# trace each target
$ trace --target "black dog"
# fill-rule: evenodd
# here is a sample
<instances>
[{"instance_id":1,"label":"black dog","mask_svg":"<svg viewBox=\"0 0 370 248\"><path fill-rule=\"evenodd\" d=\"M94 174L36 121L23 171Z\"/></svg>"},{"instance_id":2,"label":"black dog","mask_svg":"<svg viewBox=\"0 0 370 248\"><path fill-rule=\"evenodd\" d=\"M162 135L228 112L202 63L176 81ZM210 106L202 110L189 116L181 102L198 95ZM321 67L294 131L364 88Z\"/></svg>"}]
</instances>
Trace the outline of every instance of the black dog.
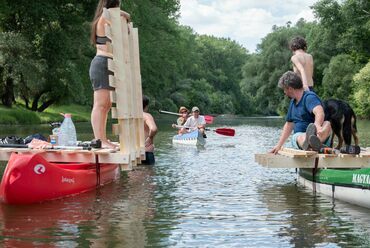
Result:
<instances>
[{"instance_id":1,"label":"black dog","mask_svg":"<svg viewBox=\"0 0 370 248\"><path fill-rule=\"evenodd\" d=\"M359 140L357 134L356 120L356 116L353 110L348 103L341 100L334 99L330 99L323 102L323 106L325 114L325 120L330 121L333 132L334 133L331 138L330 145L332 148L335 134L338 138L338 144L336 149L340 149L343 144L343 140L347 146L351 145L351 139L353 134L356 147L358 146Z\"/></svg>"}]
</instances>

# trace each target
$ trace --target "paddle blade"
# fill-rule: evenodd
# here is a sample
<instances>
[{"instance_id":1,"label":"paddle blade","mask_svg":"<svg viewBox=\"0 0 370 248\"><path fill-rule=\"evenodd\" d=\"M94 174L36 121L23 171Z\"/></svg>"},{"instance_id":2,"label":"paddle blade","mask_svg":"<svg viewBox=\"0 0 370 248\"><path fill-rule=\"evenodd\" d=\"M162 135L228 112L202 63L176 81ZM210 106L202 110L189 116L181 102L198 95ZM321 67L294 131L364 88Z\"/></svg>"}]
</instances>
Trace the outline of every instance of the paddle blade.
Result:
<instances>
[{"instance_id":1,"label":"paddle blade","mask_svg":"<svg viewBox=\"0 0 370 248\"><path fill-rule=\"evenodd\" d=\"M213 131L217 132L216 133L227 136L235 136L235 130L230 128L219 128Z\"/></svg>"},{"instance_id":2,"label":"paddle blade","mask_svg":"<svg viewBox=\"0 0 370 248\"><path fill-rule=\"evenodd\" d=\"M206 122L206 124L212 124L213 123L213 119L214 117L209 115L205 115L204 117Z\"/></svg>"}]
</instances>

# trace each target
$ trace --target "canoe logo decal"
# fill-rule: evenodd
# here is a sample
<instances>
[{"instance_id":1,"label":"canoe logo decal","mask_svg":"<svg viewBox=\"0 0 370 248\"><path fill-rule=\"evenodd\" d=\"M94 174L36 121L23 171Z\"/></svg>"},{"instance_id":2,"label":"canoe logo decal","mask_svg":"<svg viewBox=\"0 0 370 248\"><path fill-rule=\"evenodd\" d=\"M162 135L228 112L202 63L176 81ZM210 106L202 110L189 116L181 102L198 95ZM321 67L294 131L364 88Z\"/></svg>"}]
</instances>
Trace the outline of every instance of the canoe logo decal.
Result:
<instances>
[{"instance_id":1,"label":"canoe logo decal","mask_svg":"<svg viewBox=\"0 0 370 248\"><path fill-rule=\"evenodd\" d=\"M370 184L370 175L366 174L353 174L352 181L352 183L365 184Z\"/></svg>"},{"instance_id":2,"label":"canoe logo decal","mask_svg":"<svg viewBox=\"0 0 370 248\"><path fill-rule=\"evenodd\" d=\"M75 183L75 179L73 178L69 178L62 176L62 183L71 183L69 184Z\"/></svg>"},{"instance_id":3,"label":"canoe logo decal","mask_svg":"<svg viewBox=\"0 0 370 248\"><path fill-rule=\"evenodd\" d=\"M40 164L38 164L34 166L34 171L35 173L40 175L41 174L45 173L46 169L44 165Z\"/></svg>"}]
</instances>

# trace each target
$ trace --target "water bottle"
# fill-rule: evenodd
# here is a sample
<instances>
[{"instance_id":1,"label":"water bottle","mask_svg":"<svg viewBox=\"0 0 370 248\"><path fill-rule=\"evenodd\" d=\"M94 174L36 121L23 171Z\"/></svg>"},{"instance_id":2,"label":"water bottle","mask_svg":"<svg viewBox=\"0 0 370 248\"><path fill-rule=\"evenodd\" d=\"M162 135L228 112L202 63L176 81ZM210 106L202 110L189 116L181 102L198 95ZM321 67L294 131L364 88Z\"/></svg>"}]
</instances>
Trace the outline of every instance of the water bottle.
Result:
<instances>
[{"instance_id":1,"label":"water bottle","mask_svg":"<svg viewBox=\"0 0 370 248\"><path fill-rule=\"evenodd\" d=\"M64 118L65 117L60 127L58 134L58 145L61 146L75 146L77 145L77 141L76 130L71 118L71 114L64 114Z\"/></svg>"}]
</instances>

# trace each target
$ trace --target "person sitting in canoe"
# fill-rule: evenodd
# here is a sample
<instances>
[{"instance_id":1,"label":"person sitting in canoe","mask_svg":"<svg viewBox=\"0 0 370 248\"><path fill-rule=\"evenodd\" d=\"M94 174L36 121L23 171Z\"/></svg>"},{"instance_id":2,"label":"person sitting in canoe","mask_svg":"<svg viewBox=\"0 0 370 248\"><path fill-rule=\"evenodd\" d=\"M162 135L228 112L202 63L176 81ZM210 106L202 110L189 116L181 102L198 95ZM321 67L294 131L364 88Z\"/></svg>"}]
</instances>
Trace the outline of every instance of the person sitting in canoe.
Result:
<instances>
[{"instance_id":1,"label":"person sitting in canoe","mask_svg":"<svg viewBox=\"0 0 370 248\"><path fill-rule=\"evenodd\" d=\"M331 134L331 127L330 122L324 121L325 115L321 100L314 92L304 90L302 81L298 74L291 71L286 71L279 80L278 87L283 89L285 95L291 99L282 133L277 144L270 152L276 154L281 148L294 129L294 132L291 141L292 147L296 149L308 150L310 149L318 151L322 146L322 142L329 142L329 137Z\"/></svg>"},{"instance_id":2,"label":"person sitting in canoe","mask_svg":"<svg viewBox=\"0 0 370 248\"><path fill-rule=\"evenodd\" d=\"M186 107L182 106L179 108L179 112L181 115L177 120L177 125L179 126L183 126L187 120L189 116L189 111Z\"/></svg>"},{"instance_id":3,"label":"person sitting in canoe","mask_svg":"<svg viewBox=\"0 0 370 248\"><path fill-rule=\"evenodd\" d=\"M206 138L205 129L206 122L204 116L200 115L200 111L198 107L194 106L192 109L192 116L187 119L180 131L181 133L185 133L193 131L198 129L200 131L204 138Z\"/></svg>"}]
</instances>

